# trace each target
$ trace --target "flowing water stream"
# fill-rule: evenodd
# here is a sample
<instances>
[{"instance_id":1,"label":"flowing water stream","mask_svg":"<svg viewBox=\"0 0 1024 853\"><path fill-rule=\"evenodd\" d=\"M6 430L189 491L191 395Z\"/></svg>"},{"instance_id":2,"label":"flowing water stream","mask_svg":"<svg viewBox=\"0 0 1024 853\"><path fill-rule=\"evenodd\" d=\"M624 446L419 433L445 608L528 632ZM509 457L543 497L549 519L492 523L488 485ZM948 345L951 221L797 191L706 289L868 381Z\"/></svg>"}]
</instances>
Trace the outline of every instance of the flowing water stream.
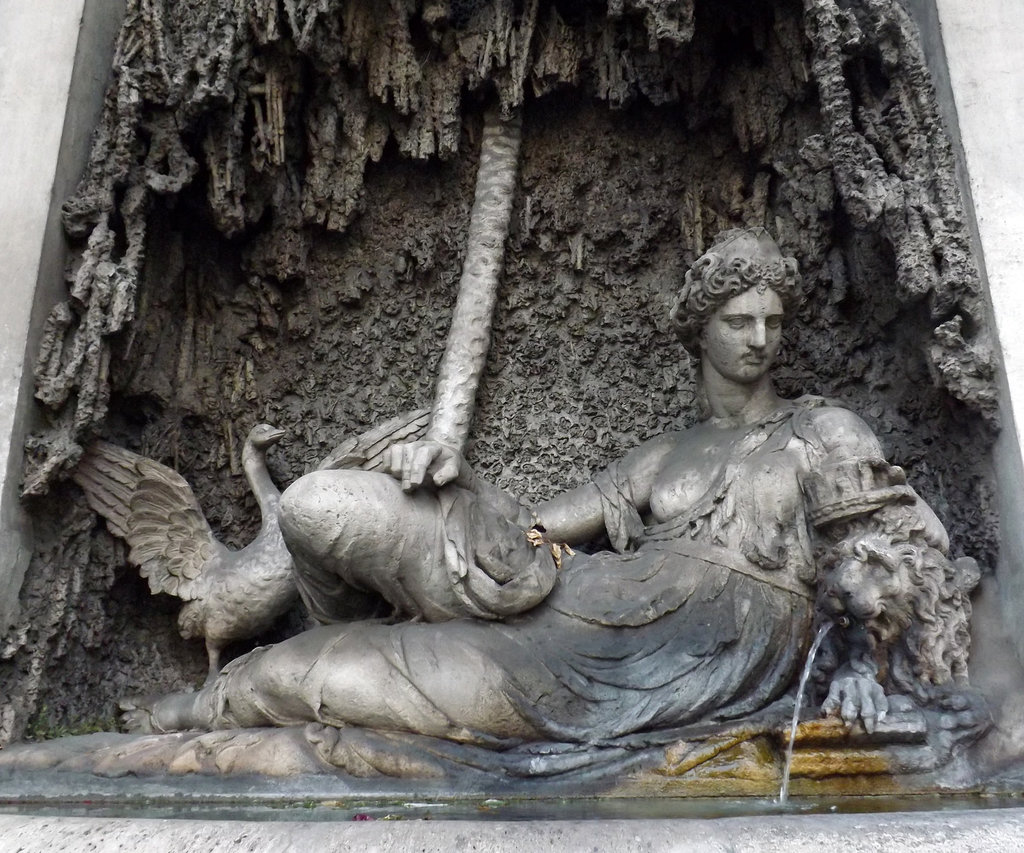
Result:
<instances>
[{"instance_id":1,"label":"flowing water stream","mask_svg":"<svg viewBox=\"0 0 1024 853\"><path fill-rule=\"evenodd\" d=\"M825 637L833 626L833 622L826 622L820 627L810 648L800 680L791 723L789 740L787 745L783 777L778 800L779 805L786 806L788 799L788 792L794 749L796 731L798 724L807 682L811 673L815 659Z\"/></svg>"}]
</instances>

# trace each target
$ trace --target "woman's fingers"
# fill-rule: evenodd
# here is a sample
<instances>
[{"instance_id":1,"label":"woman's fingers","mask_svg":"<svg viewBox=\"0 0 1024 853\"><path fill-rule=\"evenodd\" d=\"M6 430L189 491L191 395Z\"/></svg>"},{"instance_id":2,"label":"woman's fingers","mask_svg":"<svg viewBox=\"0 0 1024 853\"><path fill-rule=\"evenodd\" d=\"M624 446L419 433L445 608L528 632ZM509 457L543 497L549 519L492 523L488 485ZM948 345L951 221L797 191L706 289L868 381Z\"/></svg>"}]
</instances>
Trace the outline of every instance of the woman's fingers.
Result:
<instances>
[{"instance_id":1,"label":"woman's fingers","mask_svg":"<svg viewBox=\"0 0 1024 853\"><path fill-rule=\"evenodd\" d=\"M403 473L403 490L410 491L416 489L424 483L428 469L440 453L440 446L433 443L421 443L417 445L411 445L411 453L407 456L405 469Z\"/></svg>"},{"instance_id":2,"label":"woman's fingers","mask_svg":"<svg viewBox=\"0 0 1024 853\"><path fill-rule=\"evenodd\" d=\"M457 479L460 472L460 460L455 454L449 451L448 453L442 453L439 458L443 458L442 464L437 467L433 474L433 481L436 486L440 487Z\"/></svg>"},{"instance_id":3,"label":"woman's fingers","mask_svg":"<svg viewBox=\"0 0 1024 853\"><path fill-rule=\"evenodd\" d=\"M420 441L395 445L389 449L388 469L391 475L400 480L404 491L411 492L423 485L429 474L434 485L440 487L459 478L461 466L461 459L457 451L436 441Z\"/></svg>"}]
</instances>

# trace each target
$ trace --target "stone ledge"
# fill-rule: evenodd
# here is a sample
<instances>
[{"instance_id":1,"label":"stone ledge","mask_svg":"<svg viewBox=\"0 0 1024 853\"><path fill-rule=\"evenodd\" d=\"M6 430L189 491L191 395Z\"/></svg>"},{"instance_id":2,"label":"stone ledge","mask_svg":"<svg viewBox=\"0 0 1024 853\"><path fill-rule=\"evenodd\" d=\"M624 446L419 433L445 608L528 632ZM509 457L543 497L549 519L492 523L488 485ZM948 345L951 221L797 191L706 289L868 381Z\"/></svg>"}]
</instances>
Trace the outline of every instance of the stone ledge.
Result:
<instances>
[{"instance_id":1,"label":"stone ledge","mask_svg":"<svg viewBox=\"0 0 1024 853\"><path fill-rule=\"evenodd\" d=\"M612 849L654 851L786 851L797 853L834 849L850 853L915 849L954 853L1016 851L1024 848L1024 809L980 811L842 815L767 816L705 820L624 820L501 822L465 821L432 821L325 823L72 818L0 816L0 852L140 850L175 853L230 851L396 851L558 851L562 853Z\"/></svg>"},{"instance_id":2,"label":"stone ledge","mask_svg":"<svg viewBox=\"0 0 1024 853\"><path fill-rule=\"evenodd\" d=\"M256 777L273 788L286 779L297 785L344 786L348 792L405 794L417 790L436 796L503 796L546 797L600 795L647 797L775 797L784 775L788 723L776 714L767 719L698 725L634 738L583 754L571 744L525 745L502 752L415 735L310 724L290 727L159 734L100 733L15 745L0 752L0 801L21 802L27 791L16 786L53 786L45 801L61 800L60 788L91 797L106 780L132 778L194 794L197 776L216 787L234 779ZM872 734L834 719L807 719L797 728L790 789L794 796L915 794L975 788L974 777L947 763L927 742L927 720L919 711L893 712Z\"/></svg>"}]
</instances>

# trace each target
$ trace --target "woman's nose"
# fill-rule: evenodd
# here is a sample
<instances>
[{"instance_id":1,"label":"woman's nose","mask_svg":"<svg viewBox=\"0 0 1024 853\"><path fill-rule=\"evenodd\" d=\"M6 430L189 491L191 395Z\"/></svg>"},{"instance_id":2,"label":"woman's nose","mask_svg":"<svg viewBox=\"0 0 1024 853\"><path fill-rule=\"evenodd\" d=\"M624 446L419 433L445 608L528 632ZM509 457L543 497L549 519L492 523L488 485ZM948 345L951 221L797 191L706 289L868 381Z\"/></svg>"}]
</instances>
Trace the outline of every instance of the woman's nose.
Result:
<instances>
[{"instance_id":1,"label":"woman's nose","mask_svg":"<svg viewBox=\"0 0 1024 853\"><path fill-rule=\"evenodd\" d=\"M767 338L766 331L766 324L762 321L755 321L750 328L750 338L749 342L752 347L761 348L765 347Z\"/></svg>"}]
</instances>

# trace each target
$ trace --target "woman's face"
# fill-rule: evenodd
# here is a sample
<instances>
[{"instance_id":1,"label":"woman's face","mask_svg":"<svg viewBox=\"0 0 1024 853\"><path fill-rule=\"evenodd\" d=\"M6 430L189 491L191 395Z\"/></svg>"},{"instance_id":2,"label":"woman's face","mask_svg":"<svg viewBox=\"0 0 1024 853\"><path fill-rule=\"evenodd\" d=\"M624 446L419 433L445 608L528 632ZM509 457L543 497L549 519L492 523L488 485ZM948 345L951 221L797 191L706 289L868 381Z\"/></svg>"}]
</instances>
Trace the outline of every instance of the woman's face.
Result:
<instances>
[{"instance_id":1,"label":"woman's face","mask_svg":"<svg viewBox=\"0 0 1024 853\"><path fill-rule=\"evenodd\" d=\"M702 358L706 365L728 380L742 384L752 384L765 376L773 364L781 342L783 308L781 300L774 290L752 288L732 298L717 309L704 326L700 339Z\"/></svg>"}]
</instances>

